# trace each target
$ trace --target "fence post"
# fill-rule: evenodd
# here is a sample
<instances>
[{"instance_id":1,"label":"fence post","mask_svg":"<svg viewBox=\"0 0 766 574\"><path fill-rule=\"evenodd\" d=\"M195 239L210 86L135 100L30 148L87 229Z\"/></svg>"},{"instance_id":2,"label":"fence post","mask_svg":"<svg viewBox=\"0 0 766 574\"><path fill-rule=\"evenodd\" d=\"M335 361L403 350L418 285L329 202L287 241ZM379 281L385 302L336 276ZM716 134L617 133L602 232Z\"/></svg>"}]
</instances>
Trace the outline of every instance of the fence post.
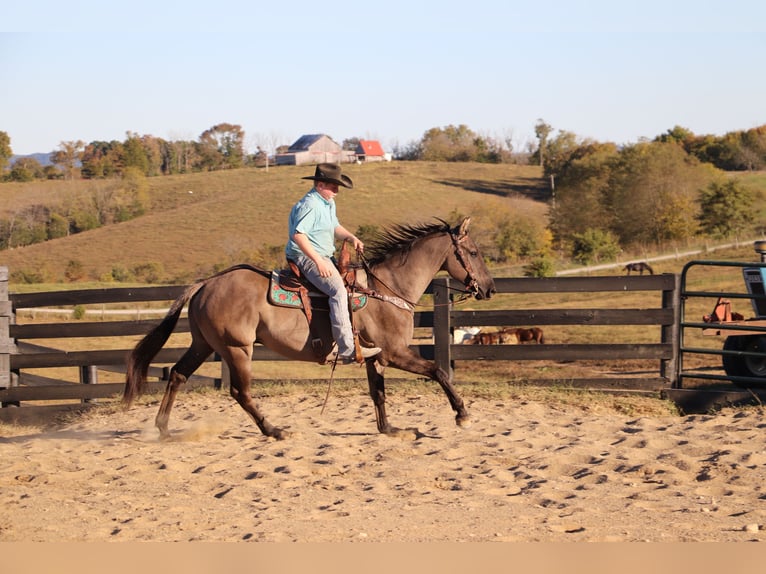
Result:
<instances>
[{"instance_id":1,"label":"fence post","mask_svg":"<svg viewBox=\"0 0 766 574\"><path fill-rule=\"evenodd\" d=\"M437 366L445 371L452 380L453 372L451 354L451 348L452 338L450 320L452 301L449 289L449 277L434 278L432 283L433 288L434 313L433 318L434 360Z\"/></svg>"},{"instance_id":2,"label":"fence post","mask_svg":"<svg viewBox=\"0 0 766 574\"><path fill-rule=\"evenodd\" d=\"M18 375L11 372L10 365L10 355L16 350L15 341L10 338L10 325L15 323L13 311L9 296L8 279L8 267L0 266L0 388L7 388L18 385ZM11 406L19 406L19 403L3 403L2 407Z\"/></svg>"},{"instance_id":3,"label":"fence post","mask_svg":"<svg viewBox=\"0 0 766 574\"><path fill-rule=\"evenodd\" d=\"M98 384L98 370L96 366L92 365L81 365L79 368L79 376L81 384ZM94 402L93 399L82 399L82 403L89 403Z\"/></svg>"},{"instance_id":4,"label":"fence post","mask_svg":"<svg viewBox=\"0 0 766 574\"><path fill-rule=\"evenodd\" d=\"M662 296L662 308L673 308L673 321L672 325L663 325L661 331L661 343L672 343L672 359L660 361L660 376L669 379L671 388L680 388L681 384L679 373L680 373L680 327L681 305L681 278L680 274L674 274L674 286L672 291L663 291Z\"/></svg>"}]
</instances>

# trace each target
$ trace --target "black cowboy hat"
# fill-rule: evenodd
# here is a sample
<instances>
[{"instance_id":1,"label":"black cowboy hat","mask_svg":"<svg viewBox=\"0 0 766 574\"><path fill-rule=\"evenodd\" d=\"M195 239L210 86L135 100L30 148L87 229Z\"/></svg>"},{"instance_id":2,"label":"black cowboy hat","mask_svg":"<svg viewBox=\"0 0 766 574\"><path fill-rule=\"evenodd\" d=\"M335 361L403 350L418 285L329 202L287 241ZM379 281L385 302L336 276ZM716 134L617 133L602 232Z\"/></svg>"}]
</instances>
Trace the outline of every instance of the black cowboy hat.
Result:
<instances>
[{"instance_id":1,"label":"black cowboy hat","mask_svg":"<svg viewBox=\"0 0 766 574\"><path fill-rule=\"evenodd\" d=\"M353 190L353 182L348 176L341 174L341 169L339 165L332 163L323 163L317 165L313 176L302 177L303 179L333 183Z\"/></svg>"}]
</instances>

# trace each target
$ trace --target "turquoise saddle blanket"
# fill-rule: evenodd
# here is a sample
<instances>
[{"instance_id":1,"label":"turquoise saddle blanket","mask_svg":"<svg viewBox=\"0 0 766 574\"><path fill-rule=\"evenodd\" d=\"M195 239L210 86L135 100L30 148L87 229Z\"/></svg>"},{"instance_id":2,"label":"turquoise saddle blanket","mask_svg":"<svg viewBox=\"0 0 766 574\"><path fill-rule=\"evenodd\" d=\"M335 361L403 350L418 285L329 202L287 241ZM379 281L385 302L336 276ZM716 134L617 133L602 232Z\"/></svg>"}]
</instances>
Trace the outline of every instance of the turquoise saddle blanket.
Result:
<instances>
[{"instance_id":1,"label":"turquoise saddle blanket","mask_svg":"<svg viewBox=\"0 0 766 574\"><path fill-rule=\"evenodd\" d=\"M269 300L272 304L285 307L293 307L299 309L303 307L299 293L296 291L285 289L280 283L280 270L273 270L271 276L269 294ZM356 311L364 307L367 302L367 295L363 294L355 293L350 297L350 306L352 311ZM314 290L309 293L313 298L319 299L323 298L326 300L327 296L320 292Z\"/></svg>"}]
</instances>

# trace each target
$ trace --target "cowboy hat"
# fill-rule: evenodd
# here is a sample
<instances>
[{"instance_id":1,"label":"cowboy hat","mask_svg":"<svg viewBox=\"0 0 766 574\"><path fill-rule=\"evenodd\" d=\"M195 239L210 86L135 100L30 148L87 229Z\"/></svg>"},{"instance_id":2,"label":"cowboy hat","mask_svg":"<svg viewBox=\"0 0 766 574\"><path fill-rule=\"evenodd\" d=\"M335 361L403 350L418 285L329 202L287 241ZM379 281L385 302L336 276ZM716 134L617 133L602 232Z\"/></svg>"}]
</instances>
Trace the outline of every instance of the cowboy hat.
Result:
<instances>
[{"instance_id":1,"label":"cowboy hat","mask_svg":"<svg viewBox=\"0 0 766 574\"><path fill-rule=\"evenodd\" d=\"M317 165L313 176L302 177L302 179L333 183L353 190L353 182L348 176L341 174L341 169L339 165L332 163L323 163Z\"/></svg>"}]
</instances>

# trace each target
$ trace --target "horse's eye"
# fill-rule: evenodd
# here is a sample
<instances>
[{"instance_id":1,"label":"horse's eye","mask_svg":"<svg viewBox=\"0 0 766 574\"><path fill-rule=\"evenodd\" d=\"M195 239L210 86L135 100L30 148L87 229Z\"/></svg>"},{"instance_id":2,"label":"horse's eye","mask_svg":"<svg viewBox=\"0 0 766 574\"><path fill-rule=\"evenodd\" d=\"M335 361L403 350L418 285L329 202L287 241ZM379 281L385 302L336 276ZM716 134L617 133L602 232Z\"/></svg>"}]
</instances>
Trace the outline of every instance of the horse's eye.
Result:
<instances>
[{"instance_id":1,"label":"horse's eye","mask_svg":"<svg viewBox=\"0 0 766 574\"><path fill-rule=\"evenodd\" d=\"M478 255L478 251L474 250L470 251L469 250L469 254L472 256L470 257L477 257Z\"/></svg>"}]
</instances>

